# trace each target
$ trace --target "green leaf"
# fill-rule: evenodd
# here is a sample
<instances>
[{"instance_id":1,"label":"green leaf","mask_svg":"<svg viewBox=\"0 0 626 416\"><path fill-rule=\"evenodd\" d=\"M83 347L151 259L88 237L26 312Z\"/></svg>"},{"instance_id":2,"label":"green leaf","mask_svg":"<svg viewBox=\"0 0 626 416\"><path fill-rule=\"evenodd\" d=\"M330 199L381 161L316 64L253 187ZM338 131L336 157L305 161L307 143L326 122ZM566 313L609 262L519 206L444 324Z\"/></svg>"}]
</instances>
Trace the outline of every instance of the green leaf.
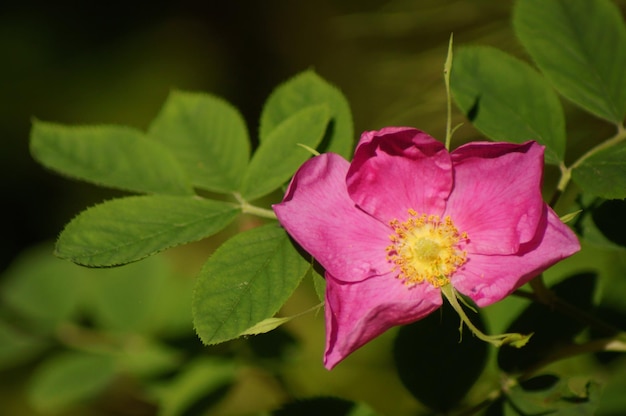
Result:
<instances>
[{"instance_id":1,"label":"green leaf","mask_svg":"<svg viewBox=\"0 0 626 416\"><path fill-rule=\"evenodd\" d=\"M312 278L313 276L314 288L316 293L321 302L325 302L326 281L324 277L320 274L313 268L311 268Z\"/></svg>"},{"instance_id":2,"label":"green leaf","mask_svg":"<svg viewBox=\"0 0 626 416\"><path fill-rule=\"evenodd\" d=\"M626 78L624 74L626 67L626 31L620 10L609 0L517 0L513 15L513 24L516 34L538 66L559 92L574 103L600 117L615 123L621 123L626 113Z\"/></svg>"},{"instance_id":3,"label":"green leaf","mask_svg":"<svg viewBox=\"0 0 626 416\"><path fill-rule=\"evenodd\" d=\"M202 239L218 232L231 222L238 214L240 208L228 203L192 197L160 196L155 195L122 198L108 201L90 208L82 212L67 225L59 237L56 248L56 255L82 265L93 267L104 267L120 265L136 261L168 248Z\"/></svg>"},{"instance_id":4,"label":"green leaf","mask_svg":"<svg viewBox=\"0 0 626 416\"><path fill-rule=\"evenodd\" d=\"M505 332L534 333L527 344L522 348L503 347L498 350L498 364L501 369L509 373L520 372L528 369L550 356L556 348L572 341L575 336L585 328L584 324L565 315L544 304L531 303L511 324ZM597 278L596 273L578 273L554 285L551 289L554 293L569 303L584 311L590 311Z\"/></svg>"},{"instance_id":5,"label":"green leaf","mask_svg":"<svg viewBox=\"0 0 626 416\"><path fill-rule=\"evenodd\" d=\"M189 414L201 414L194 404L209 396L218 389L233 382L235 378L237 369L233 362L213 357L199 357L188 363L177 376L170 381L152 387L151 393L159 404L158 416L177 416ZM185 412L191 408L195 408L197 412Z\"/></svg>"},{"instance_id":6,"label":"green leaf","mask_svg":"<svg viewBox=\"0 0 626 416\"><path fill-rule=\"evenodd\" d=\"M329 121L329 113L326 105L308 107L292 115L275 128L261 144L254 154L243 179L241 194L248 200L256 199L278 188L290 178L300 165L306 161L312 155L305 149L297 144L303 144L312 148L316 147L322 139Z\"/></svg>"},{"instance_id":7,"label":"green leaf","mask_svg":"<svg viewBox=\"0 0 626 416\"><path fill-rule=\"evenodd\" d=\"M396 366L400 379L409 392L425 405L436 411L446 414L458 404L476 381L485 366L488 351L486 343L473 336L472 332L464 326L462 334L459 333L459 317L448 303L444 302L440 311L412 324L401 327L395 340L393 353ZM483 325L479 315L477 319L472 319L476 326L482 329Z\"/></svg>"},{"instance_id":8,"label":"green leaf","mask_svg":"<svg viewBox=\"0 0 626 416\"><path fill-rule=\"evenodd\" d=\"M209 259L203 268L197 280L192 309L195 327L200 338L206 344L215 344L237 338L247 329L276 314L296 288L310 266L308 262L302 258L283 229L274 224L269 224L236 235L220 247Z\"/></svg>"},{"instance_id":9,"label":"green leaf","mask_svg":"<svg viewBox=\"0 0 626 416\"><path fill-rule=\"evenodd\" d=\"M172 91L162 109L150 126L148 131L151 136L169 148L183 166L195 186L211 191L229 193L238 189L250 152L250 141L245 123L239 112L224 100L207 94L178 91Z\"/></svg>"},{"instance_id":10,"label":"green leaf","mask_svg":"<svg viewBox=\"0 0 626 416\"><path fill-rule=\"evenodd\" d=\"M587 193L609 199L621 199L626 198L626 142L623 142L600 151L586 159L572 170L572 179Z\"/></svg>"},{"instance_id":11,"label":"green leaf","mask_svg":"<svg viewBox=\"0 0 626 416\"><path fill-rule=\"evenodd\" d=\"M128 127L108 125L92 126L71 126L35 121L30 135L30 149L33 156L39 163L62 174L99 185L143 193L158 193L178 195L194 194L190 181L180 165L165 147L146 138L143 132Z\"/></svg>"},{"instance_id":12,"label":"green leaf","mask_svg":"<svg viewBox=\"0 0 626 416\"><path fill-rule=\"evenodd\" d=\"M0 295L3 304L11 308L19 317L27 323L29 328L45 334L56 330L59 324L69 319L77 310L82 293L82 278L84 274L84 270L75 265L57 258L52 254L53 248L51 242L30 248L21 253L8 268L3 277L3 288Z\"/></svg>"},{"instance_id":13,"label":"green leaf","mask_svg":"<svg viewBox=\"0 0 626 416\"><path fill-rule=\"evenodd\" d=\"M507 391L507 398L519 413L525 415L539 415L556 414L564 416L573 416L596 415L595 411L598 405L599 387L596 383L587 380L577 379L564 380L552 375L544 374L525 380L518 385L514 386Z\"/></svg>"},{"instance_id":14,"label":"green leaf","mask_svg":"<svg viewBox=\"0 0 626 416\"><path fill-rule=\"evenodd\" d=\"M277 328L287 322L293 319L296 316L290 316L288 317L274 317L265 319L249 328L241 333L240 336L251 335L257 335L269 332Z\"/></svg>"},{"instance_id":15,"label":"green leaf","mask_svg":"<svg viewBox=\"0 0 626 416\"><path fill-rule=\"evenodd\" d=\"M332 152L340 154L346 159L350 158L354 149L353 126L351 111L348 102L340 90L327 82L314 72L309 70L297 75L275 89L265 103L260 122L260 142L265 141L278 126L299 111L314 105L323 104L329 108L331 120L330 128L327 132L319 152Z\"/></svg>"},{"instance_id":16,"label":"green leaf","mask_svg":"<svg viewBox=\"0 0 626 416\"><path fill-rule=\"evenodd\" d=\"M77 352L68 352L50 359L40 366L34 375L29 393L29 400L35 409L44 412L55 412L69 407L81 401L92 398L105 389L115 376L115 361L112 356L99 355Z\"/></svg>"},{"instance_id":17,"label":"green leaf","mask_svg":"<svg viewBox=\"0 0 626 416\"><path fill-rule=\"evenodd\" d=\"M492 140L521 143L530 140L534 140L546 146L545 158L547 163L558 164L563 160L565 151L565 120L560 102L549 83L527 64L495 48L480 46L458 48L455 52L451 80L451 89L456 103L479 131Z\"/></svg>"}]
</instances>

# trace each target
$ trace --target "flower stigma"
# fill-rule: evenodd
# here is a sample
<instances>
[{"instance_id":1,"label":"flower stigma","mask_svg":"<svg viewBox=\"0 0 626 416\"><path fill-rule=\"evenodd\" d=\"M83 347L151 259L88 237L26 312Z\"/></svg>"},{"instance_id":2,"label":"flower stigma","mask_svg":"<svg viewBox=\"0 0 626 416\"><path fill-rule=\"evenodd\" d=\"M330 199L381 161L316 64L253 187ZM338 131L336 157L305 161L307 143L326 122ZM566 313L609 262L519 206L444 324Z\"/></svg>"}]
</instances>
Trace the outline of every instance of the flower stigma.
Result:
<instances>
[{"instance_id":1,"label":"flower stigma","mask_svg":"<svg viewBox=\"0 0 626 416\"><path fill-rule=\"evenodd\" d=\"M467 233L458 231L451 218L447 215L442 220L436 215L418 214L414 209L408 209L409 218L402 222L396 219L389 221L394 233L390 237L392 243L386 248L388 261L392 262L394 269L399 271L398 278L404 281L405 285L412 286L425 281L438 288L448 284L451 275L466 262L466 252L461 249L461 245L467 243L468 239Z\"/></svg>"}]
</instances>

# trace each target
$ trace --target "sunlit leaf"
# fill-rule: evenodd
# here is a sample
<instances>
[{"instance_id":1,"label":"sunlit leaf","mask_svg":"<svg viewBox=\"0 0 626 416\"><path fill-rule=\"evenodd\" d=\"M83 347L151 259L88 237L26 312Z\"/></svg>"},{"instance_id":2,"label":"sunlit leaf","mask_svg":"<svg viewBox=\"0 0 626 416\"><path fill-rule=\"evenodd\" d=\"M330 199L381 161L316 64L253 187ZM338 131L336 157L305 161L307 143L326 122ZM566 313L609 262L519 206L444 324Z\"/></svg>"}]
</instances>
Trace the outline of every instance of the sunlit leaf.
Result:
<instances>
[{"instance_id":1,"label":"sunlit leaf","mask_svg":"<svg viewBox=\"0 0 626 416\"><path fill-rule=\"evenodd\" d=\"M309 263L300 256L283 229L273 223L238 234L222 245L209 259L203 268L198 278L193 300L193 317L196 330L204 344L215 344L236 338L246 330L266 319L273 317L293 292L309 268Z\"/></svg>"},{"instance_id":2,"label":"sunlit leaf","mask_svg":"<svg viewBox=\"0 0 626 416\"><path fill-rule=\"evenodd\" d=\"M150 126L148 132L150 136L169 148L186 170L195 186L207 190L219 192L231 192L237 190L249 157L250 143L244 120L238 111L224 100L207 94L178 91L172 91L160 112Z\"/></svg>"},{"instance_id":3,"label":"sunlit leaf","mask_svg":"<svg viewBox=\"0 0 626 416\"><path fill-rule=\"evenodd\" d=\"M260 145L254 154L247 169L242 183L241 194L248 200L256 199L278 188L290 178L300 165L312 156L307 150L299 145L300 144L315 148L321 141L329 121L329 115L328 108L324 105L316 105L301 110L290 117L274 128Z\"/></svg>"},{"instance_id":4,"label":"sunlit leaf","mask_svg":"<svg viewBox=\"0 0 626 416\"><path fill-rule=\"evenodd\" d=\"M306 71L292 78L275 89L270 96L264 106L260 122L260 142L265 141L276 127L301 110L313 105L324 104L330 111L331 122L320 148L320 152L335 152L349 159L352 155L354 144L352 115L348 102L340 90L327 82L313 71Z\"/></svg>"},{"instance_id":5,"label":"sunlit leaf","mask_svg":"<svg viewBox=\"0 0 626 416\"><path fill-rule=\"evenodd\" d=\"M239 208L231 204L194 197L161 196L154 195L122 198L105 202L83 211L67 225L59 237L56 248L56 255L82 265L94 267L102 267L120 265L139 260L155 253L174 246L202 239L218 232L231 222L239 212Z\"/></svg>"},{"instance_id":6,"label":"sunlit leaf","mask_svg":"<svg viewBox=\"0 0 626 416\"><path fill-rule=\"evenodd\" d=\"M461 338L459 331L459 318L450 305L445 302L440 311L434 313L421 320L401 328L394 343L394 357L397 370L402 383L420 402L434 410L444 413L454 408L463 398L482 372L487 358L487 344L477 338L464 326ZM483 328L481 319L472 312L472 320L478 328Z\"/></svg>"},{"instance_id":7,"label":"sunlit leaf","mask_svg":"<svg viewBox=\"0 0 626 416\"><path fill-rule=\"evenodd\" d=\"M92 354L79 352L68 352L49 359L39 367L33 376L32 384L29 393L29 401L36 409L42 412L54 412L71 406L77 403L94 397L109 385L116 373L115 362L112 356Z\"/></svg>"},{"instance_id":8,"label":"sunlit leaf","mask_svg":"<svg viewBox=\"0 0 626 416\"><path fill-rule=\"evenodd\" d=\"M626 65L626 30L620 10L610 0L517 0L513 15L513 24L516 34L528 51L538 66L559 92L576 104L598 116L615 123L621 123L626 115L626 79L624 72Z\"/></svg>"},{"instance_id":9,"label":"sunlit leaf","mask_svg":"<svg viewBox=\"0 0 626 416\"><path fill-rule=\"evenodd\" d=\"M451 81L451 88L456 103L479 131L492 140L521 143L530 140L534 140L546 146L545 161L556 165L563 160L565 149L565 122L562 108L557 96L547 81L527 64L497 49L483 46L461 47L455 53Z\"/></svg>"},{"instance_id":10,"label":"sunlit leaf","mask_svg":"<svg viewBox=\"0 0 626 416\"><path fill-rule=\"evenodd\" d=\"M143 193L157 193L179 195L193 194L191 183L181 166L165 147L147 138L143 132L128 127L108 125L90 126L71 126L35 121L31 132L30 149L34 158L43 165L65 175L100 185Z\"/></svg>"},{"instance_id":11,"label":"sunlit leaf","mask_svg":"<svg viewBox=\"0 0 626 416\"><path fill-rule=\"evenodd\" d=\"M598 152L586 159L572 171L572 178L585 192L594 195L609 199L621 199L626 198L626 143L621 143Z\"/></svg>"}]
</instances>

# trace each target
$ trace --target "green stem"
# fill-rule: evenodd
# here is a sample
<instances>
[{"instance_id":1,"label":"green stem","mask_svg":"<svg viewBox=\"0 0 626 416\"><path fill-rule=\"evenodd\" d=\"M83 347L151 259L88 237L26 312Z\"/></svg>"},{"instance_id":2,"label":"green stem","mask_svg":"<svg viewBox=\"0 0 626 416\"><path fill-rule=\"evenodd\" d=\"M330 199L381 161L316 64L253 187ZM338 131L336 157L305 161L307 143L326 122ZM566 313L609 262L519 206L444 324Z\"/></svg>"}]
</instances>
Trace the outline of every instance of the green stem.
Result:
<instances>
[{"instance_id":1,"label":"green stem","mask_svg":"<svg viewBox=\"0 0 626 416\"><path fill-rule=\"evenodd\" d=\"M571 179L571 172L592 156L601 151L609 148L625 140L626 140L626 128L621 124L617 124L617 133L612 137L595 146L578 158L570 167L566 167L563 163L560 164L561 176L556 190L550 202L550 206L554 207L562 193L564 192Z\"/></svg>"},{"instance_id":2,"label":"green stem","mask_svg":"<svg viewBox=\"0 0 626 416\"><path fill-rule=\"evenodd\" d=\"M248 214L255 215L259 217L264 218L276 220L277 218L273 210L259 207L250 204L245 200L243 198L239 193L233 193L234 196L240 204L243 213Z\"/></svg>"},{"instance_id":3,"label":"green stem","mask_svg":"<svg viewBox=\"0 0 626 416\"><path fill-rule=\"evenodd\" d=\"M552 354L543 360L537 363L523 373L519 378L521 380L527 379L541 369L555 362L565 359L580 355L591 353L607 351L626 352L626 333L623 332L613 337L593 340L580 344L573 344L562 347Z\"/></svg>"},{"instance_id":4,"label":"green stem","mask_svg":"<svg viewBox=\"0 0 626 416\"><path fill-rule=\"evenodd\" d=\"M447 112L446 129L445 146L448 151L450 150L451 140L452 135L451 120L451 112L452 110L450 84L450 76L452 65L453 53L452 49L453 43L453 33L450 36L447 55L446 60L444 64L444 79L446 91L447 103Z\"/></svg>"},{"instance_id":5,"label":"green stem","mask_svg":"<svg viewBox=\"0 0 626 416\"><path fill-rule=\"evenodd\" d=\"M449 283L440 288L442 293L459 316L461 320L461 325L459 329L461 332L463 324L467 325L467 326L476 337L497 347L507 344L519 348L525 345L533 334L525 335L517 333L508 333L497 335L486 335L472 323L470 319L468 318L458 300L459 295L450 283Z\"/></svg>"}]
</instances>

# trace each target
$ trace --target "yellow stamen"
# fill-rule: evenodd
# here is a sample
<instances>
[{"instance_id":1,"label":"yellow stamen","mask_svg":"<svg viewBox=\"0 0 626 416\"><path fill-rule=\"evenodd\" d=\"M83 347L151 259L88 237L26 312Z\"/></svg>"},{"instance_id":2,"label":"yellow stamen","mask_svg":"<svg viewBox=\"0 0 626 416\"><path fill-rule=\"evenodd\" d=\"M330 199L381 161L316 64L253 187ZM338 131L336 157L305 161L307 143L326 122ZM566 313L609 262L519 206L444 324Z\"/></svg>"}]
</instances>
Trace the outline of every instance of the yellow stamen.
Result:
<instances>
[{"instance_id":1,"label":"yellow stamen","mask_svg":"<svg viewBox=\"0 0 626 416\"><path fill-rule=\"evenodd\" d=\"M419 214L414 210L410 208L408 219L402 222L396 219L389 222L394 232L390 237L392 244L387 247L387 258L399 272L398 277L410 286L426 281L435 287L441 287L450 282L449 277L466 262L466 252L462 250L462 245L468 242L468 237L466 233L460 233L448 215L442 221L439 216L433 215Z\"/></svg>"}]
</instances>

